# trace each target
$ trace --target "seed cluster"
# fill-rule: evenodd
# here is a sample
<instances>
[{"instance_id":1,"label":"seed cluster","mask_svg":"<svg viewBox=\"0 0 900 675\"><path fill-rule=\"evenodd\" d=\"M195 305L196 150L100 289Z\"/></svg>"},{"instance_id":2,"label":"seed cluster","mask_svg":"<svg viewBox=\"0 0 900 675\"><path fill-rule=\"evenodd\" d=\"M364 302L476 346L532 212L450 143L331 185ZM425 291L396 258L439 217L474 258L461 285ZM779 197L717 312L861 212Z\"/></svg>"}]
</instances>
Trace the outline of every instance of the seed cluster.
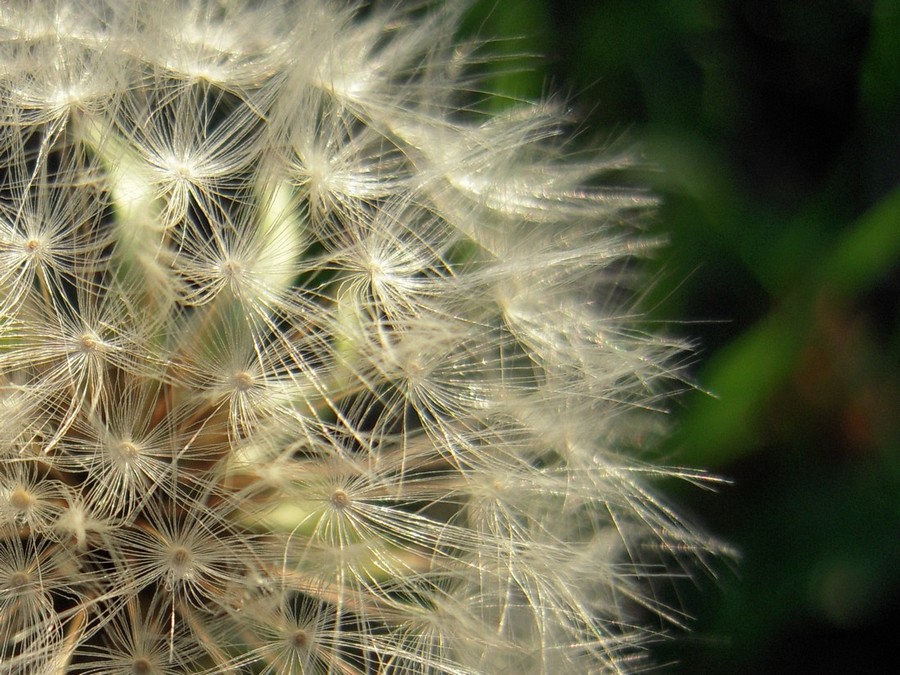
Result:
<instances>
[{"instance_id":1,"label":"seed cluster","mask_svg":"<svg viewBox=\"0 0 900 675\"><path fill-rule=\"evenodd\" d=\"M678 620L644 582L711 548L648 490L647 480L677 472L641 464L637 454L677 373L673 358L682 345L643 333L620 298L629 259L649 246L629 226L651 201L638 193L597 187L603 177L628 165L627 157L567 158L554 106L524 103L488 114L476 96L478 47L454 41L461 10L455 5L392 9L318 0L294 2L61 0L47 3L5 3L0 10L0 674L266 673L284 675L628 673L639 667L642 646L657 632L632 623L642 608Z\"/></svg>"}]
</instances>

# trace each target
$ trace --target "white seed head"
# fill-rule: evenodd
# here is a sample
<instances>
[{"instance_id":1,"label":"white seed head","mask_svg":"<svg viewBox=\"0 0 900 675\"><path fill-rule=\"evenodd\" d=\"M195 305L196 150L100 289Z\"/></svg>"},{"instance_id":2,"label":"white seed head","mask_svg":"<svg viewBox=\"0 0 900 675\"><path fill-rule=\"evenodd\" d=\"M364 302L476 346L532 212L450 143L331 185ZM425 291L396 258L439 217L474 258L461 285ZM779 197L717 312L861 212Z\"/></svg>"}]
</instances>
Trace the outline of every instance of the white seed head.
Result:
<instances>
[{"instance_id":1,"label":"white seed head","mask_svg":"<svg viewBox=\"0 0 900 675\"><path fill-rule=\"evenodd\" d=\"M4 673L174 673L533 675L636 672L660 625L639 628L648 609L677 625L679 613L656 600L650 581L715 552L716 545L680 520L649 486L657 476L701 476L647 466L636 452L675 384L680 343L643 332L620 284L631 259L653 245L629 226L653 200L640 193L597 186L629 162L624 157L566 158L557 108L540 102L489 113L477 99L476 48L454 44L463 3L360 4L327 0L162 0L150 3L82 0L22 1L0 7L0 670Z\"/></svg>"}]
</instances>

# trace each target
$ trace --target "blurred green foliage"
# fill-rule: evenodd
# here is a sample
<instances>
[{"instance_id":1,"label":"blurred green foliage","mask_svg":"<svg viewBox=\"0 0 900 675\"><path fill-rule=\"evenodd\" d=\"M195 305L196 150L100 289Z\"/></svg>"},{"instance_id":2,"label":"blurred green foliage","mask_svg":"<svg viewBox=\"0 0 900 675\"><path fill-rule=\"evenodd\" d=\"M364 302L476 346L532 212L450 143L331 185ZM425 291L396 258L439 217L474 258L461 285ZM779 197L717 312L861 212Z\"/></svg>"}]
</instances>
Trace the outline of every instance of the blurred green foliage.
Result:
<instances>
[{"instance_id":1,"label":"blurred green foliage","mask_svg":"<svg viewBox=\"0 0 900 675\"><path fill-rule=\"evenodd\" d=\"M670 241L650 265L655 283L645 302L655 320L671 320L668 331L698 340L692 372L699 389L681 398L672 414L677 432L664 453L676 463L708 468L734 482L714 495L673 488L678 502L688 506L708 528L740 551L740 560L676 589L670 601L690 615L691 632L659 644L657 659L668 673L879 673L896 658L878 635L891 633L900 621L900 34L900 4L894 0L821 0L811 3L776 0L489 0L475 3L468 31L507 38L492 47L524 57L496 62L491 86L529 100L558 93L571 101L587 135L613 146L632 144L647 167L635 180L654 189L664 202L651 227Z\"/></svg>"}]
</instances>

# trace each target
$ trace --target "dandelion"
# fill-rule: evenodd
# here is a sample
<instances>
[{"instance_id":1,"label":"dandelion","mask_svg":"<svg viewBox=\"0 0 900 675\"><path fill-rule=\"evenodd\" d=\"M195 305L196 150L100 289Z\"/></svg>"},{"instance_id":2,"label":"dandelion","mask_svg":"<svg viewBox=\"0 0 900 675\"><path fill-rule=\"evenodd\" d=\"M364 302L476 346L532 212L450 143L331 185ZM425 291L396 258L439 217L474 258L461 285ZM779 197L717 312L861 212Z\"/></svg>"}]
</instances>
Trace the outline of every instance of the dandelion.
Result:
<instances>
[{"instance_id":1,"label":"dandelion","mask_svg":"<svg viewBox=\"0 0 900 675\"><path fill-rule=\"evenodd\" d=\"M639 450L679 377L680 342L644 333L622 292L628 261L653 245L630 225L652 201L641 193L600 187L628 158L572 159L564 151L557 107L520 103L499 114L484 111L476 99L479 46L455 43L460 5L417 5L408 10L325 1L255 2L58 0L42 5L4 3L0 21L0 673L211 673L335 675L629 673L643 667L645 646L681 614L656 598L653 584L716 552L716 545L680 519L649 486L658 477L702 475L643 464Z\"/></svg>"}]
</instances>

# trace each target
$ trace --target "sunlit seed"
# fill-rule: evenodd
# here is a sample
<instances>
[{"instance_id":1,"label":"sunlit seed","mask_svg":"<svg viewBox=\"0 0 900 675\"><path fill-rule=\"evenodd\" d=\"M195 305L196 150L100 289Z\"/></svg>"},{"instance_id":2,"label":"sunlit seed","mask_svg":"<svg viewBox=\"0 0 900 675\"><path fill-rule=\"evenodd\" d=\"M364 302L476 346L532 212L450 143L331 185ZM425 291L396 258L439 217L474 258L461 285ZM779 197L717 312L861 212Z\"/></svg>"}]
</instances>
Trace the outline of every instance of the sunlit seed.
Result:
<instances>
[{"instance_id":1,"label":"sunlit seed","mask_svg":"<svg viewBox=\"0 0 900 675\"><path fill-rule=\"evenodd\" d=\"M132 665L132 675L146 675L152 672L153 670L152 664L145 658L137 658Z\"/></svg>"},{"instance_id":2,"label":"sunlit seed","mask_svg":"<svg viewBox=\"0 0 900 675\"><path fill-rule=\"evenodd\" d=\"M10 575L7 586L14 591L18 591L24 589L31 581L31 576L21 570Z\"/></svg>"},{"instance_id":3,"label":"sunlit seed","mask_svg":"<svg viewBox=\"0 0 900 675\"><path fill-rule=\"evenodd\" d=\"M336 489L331 496L331 501L334 506L339 509L344 509L348 507L352 501L350 496L342 489Z\"/></svg>"},{"instance_id":4,"label":"sunlit seed","mask_svg":"<svg viewBox=\"0 0 900 675\"><path fill-rule=\"evenodd\" d=\"M298 628L290 637L290 643L292 648L296 650L302 650L306 648L309 642L309 637L307 631Z\"/></svg>"},{"instance_id":5,"label":"sunlit seed","mask_svg":"<svg viewBox=\"0 0 900 675\"><path fill-rule=\"evenodd\" d=\"M83 334L80 339L80 346L83 351L94 351L97 347L97 341L94 337L89 334Z\"/></svg>"},{"instance_id":6,"label":"sunlit seed","mask_svg":"<svg viewBox=\"0 0 900 675\"><path fill-rule=\"evenodd\" d=\"M240 276L243 270L241 263L234 260L228 260L221 264L221 267L226 277L233 278Z\"/></svg>"},{"instance_id":7,"label":"sunlit seed","mask_svg":"<svg viewBox=\"0 0 900 675\"><path fill-rule=\"evenodd\" d=\"M236 390L243 392L247 391L253 386L254 382L253 376L248 371L240 371L235 373L232 380Z\"/></svg>"},{"instance_id":8,"label":"sunlit seed","mask_svg":"<svg viewBox=\"0 0 900 675\"><path fill-rule=\"evenodd\" d=\"M118 447L119 453L122 458L126 460L134 460L139 454L139 447L132 442L128 441L121 442Z\"/></svg>"},{"instance_id":9,"label":"sunlit seed","mask_svg":"<svg viewBox=\"0 0 900 675\"><path fill-rule=\"evenodd\" d=\"M33 506L35 499L33 495L22 487L18 487L9 494L9 503L14 509L20 512L24 512L28 510Z\"/></svg>"},{"instance_id":10,"label":"sunlit seed","mask_svg":"<svg viewBox=\"0 0 900 675\"><path fill-rule=\"evenodd\" d=\"M182 546L178 546L172 551L171 558L172 568L182 573L190 566L192 558L190 551Z\"/></svg>"}]
</instances>

